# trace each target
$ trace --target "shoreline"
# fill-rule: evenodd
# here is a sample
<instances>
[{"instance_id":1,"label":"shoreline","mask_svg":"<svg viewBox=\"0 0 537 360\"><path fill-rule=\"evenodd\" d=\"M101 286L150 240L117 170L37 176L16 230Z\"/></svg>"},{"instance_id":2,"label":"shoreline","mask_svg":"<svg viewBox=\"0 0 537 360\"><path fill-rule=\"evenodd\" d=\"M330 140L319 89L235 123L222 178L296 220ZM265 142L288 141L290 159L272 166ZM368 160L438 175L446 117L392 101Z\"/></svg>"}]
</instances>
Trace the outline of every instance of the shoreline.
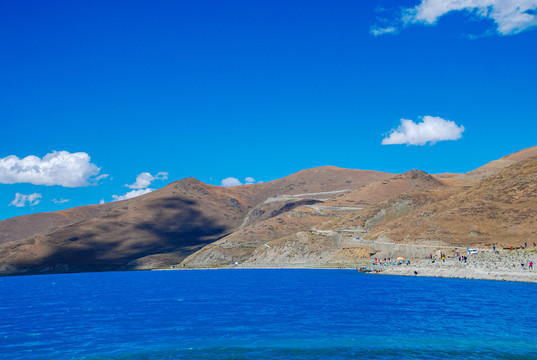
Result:
<instances>
[{"instance_id":1,"label":"shoreline","mask_svg":"<svg viewBox=\"0 0 537 360\"><path fill-rule=\"evenodd\" d=\"M489 280L523 282L537 283L537 269L535 264L537 259L537 254L533 251L523 251L519 252L505 251L489 251L476 254L466 254L467 262L459 261L459 257L446 257L445 261L437 258L422 260L405 265L388 266L378 274L432 277L459 278L466 279ZM531 261L533 265L533 269L528 268Z\"/></svg>"},{"instance_id":2,"label":"shoreline","mask_svg":"<svg viewBox=\"0 0 537 360\"><path fill-rule=\"evenodd\" d=\"M392 265L383 267L377 272L367 273L374 275L392 275L451 278L537 283L537 252L533 249L519 251L515 250L500 250L494 251L481 248L478 254L461 254L467 257L467 262L459 262L459 257L454 255L447 255L444 262L440 257L414 259L410 258L410 265ZM311 262L307 263L248 263L211 267L176 267L169 270L193 270L216 269L347 269L352 270L362 267L371 268L371 259L362 258L355 261L339 261L320 263ZM528 269L531 261L534 269ZM524 270L520 265L524 263Z\"/></svg>"},{"instance_id":3,"label":"shoreline","mask_svg":"<svg viewBox=\"0 0 537 360\"><path fill-rule=\"evenodd\" d=\"M374 274L375 275L384 275L403 276L418 277L441 278L450 278L459 279L480 280L503 281L515 282L537 283L537 272L534 274L525 274L513 272L488 272L484 273L480 271L467 271L463 273L457 273L437 271L429 271L422 269L424 268L410 265L405 269L392 269ZM415 270L417 274L414 273Z\"/></svg>"},{"instance_id":4,"label":"shoreline","mask_svg":"<svg viewBox=\"0 0 537 360\"><path fill-rule=\"evenodd\" d=\"M537 270L524 270L528 274L520 272L491 272L485 273L478 271L467 271L463 273L457 273L437 271L426 271L422 266L406 265L402 265L396 268L396 267L377 272L365 273L365 275L384 275L399 276L418 277L463 279L474 280L488 280L533 283L537 283ZM356 267L330 267L314 266L310 267L288 266L264 266L262 267L227 267L199 268L177 268L153 269L148 271L182 271L235 270L337 270L358 271ZM415 270L419 274L414 274Z\"/></svg>"},{"instance_id":5,"label":"shoreline","mask_svg":"<svg viewBox=\"0 0 537 360\"><path fill-rule=\"evenodd\" d=\"M416 258L409 257L410 265L402 264L376 267L372 270L379 270L366 274L377 275L391 275L452 278L537 283L537 252L535 248L519 250L500 250L496 251L488 250L481 251L477 254L466 254L467 262L460 262L458 257L454 255L445 255L445 261L437 257L424 259L421 255ZM262 263L258 262L220 265L212 266L186 266L176 265L154 268L123 269L109 270L110 272L121 271L149 271L190 270L246 269L330 269L335 270L344 269L357 271L360 267L371 269L371 258L340 259L322 262L317 262L310 258L309 261L291 262L272 262ZM24 273L6 274L0 277L41 275L76 273L85 273L83 272L34 272ZM529 269L529 261L533 263L533 269ZM91 272L104 272L102 271L86 271ZM524 263L524 270L520 265ZM394 249L398 253L400 249Z\"/></svg>"}]
</instances>

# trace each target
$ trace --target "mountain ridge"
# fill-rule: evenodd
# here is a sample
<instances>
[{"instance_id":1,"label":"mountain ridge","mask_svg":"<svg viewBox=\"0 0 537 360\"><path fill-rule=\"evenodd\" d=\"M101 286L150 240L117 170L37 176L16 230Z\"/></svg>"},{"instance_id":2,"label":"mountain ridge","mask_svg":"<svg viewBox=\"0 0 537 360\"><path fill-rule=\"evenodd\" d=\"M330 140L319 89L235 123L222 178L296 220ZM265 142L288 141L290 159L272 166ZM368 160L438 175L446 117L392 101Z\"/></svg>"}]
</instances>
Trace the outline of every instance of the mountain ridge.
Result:
<instances>
[{"instance_id":1,"label":"mountain ridge","mask_svg":"<svg viewBox=\"0 0 537 360\"><path fill-rule=\"evenodd\" d=\"M143 196L116 202L102 208L93 216L86 217L78 221L68 222L59 228L50 230L49 222L38 228L43 232L27 236L21 232L20 238L0 244L0 269L4 274L117 270L158 267L179 262L205 245L233 232L240 227L249 211L273 196L284 193L295 195L304 192L308 193L322 189L337 190L351 186L360 187L371 181L388 177L387 173L363 170L342 169L333 167L321 167L292 174L288 177L261 184L254 184L235 187L222 187L206 184L192 177L177 181ZM47 218L51 215L41 215Z\"/></svg>"},{"instance_id":2,"label":"mountain ridge","mask_svg":"<svg viewBox=\"0 0 537 360\"><path fill-rule=\"evenodd\" d=\"M358 245L353 240L356 235L373 242L385 239L403 244L424 241L433 244L488 244L495 242L502 247L513 244L530 234L537 234L537 224L529 218L537 214L537 204L534 200L533 174L537 172L537 146L504 156L466 174L430 174L414 169L401 174L393 174L376 171L348 169L326 166L303 170L269 182L231 187L214 186L190 177L173 182L146 195L113 203L68 209L61 212L35 214L0 221L0 273L5 275L65 272L150 269L181 265L187 267L226 266L237 263L255 267L277 262L285 265L308 264L317 266L338 261L354 262L382 250L370 246ZM510 222L515 225L497 233L510 239L504 241L489 235L494 229L494 219L500 219L502 226ZM502 216L502 210L510 217Z\"/></svg>"}]
</instances>

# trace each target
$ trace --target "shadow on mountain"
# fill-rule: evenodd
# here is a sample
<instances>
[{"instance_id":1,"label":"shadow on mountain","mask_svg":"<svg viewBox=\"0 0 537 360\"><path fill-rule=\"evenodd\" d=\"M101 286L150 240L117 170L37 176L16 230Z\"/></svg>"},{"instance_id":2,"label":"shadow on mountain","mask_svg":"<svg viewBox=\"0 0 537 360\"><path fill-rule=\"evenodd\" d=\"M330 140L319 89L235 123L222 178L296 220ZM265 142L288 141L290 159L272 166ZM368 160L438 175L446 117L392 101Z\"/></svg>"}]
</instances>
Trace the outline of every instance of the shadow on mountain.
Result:
<instances>
[{"instance_id":1,"label":"shadow on mountain","mask_svg":"<svg viewBox=\"0 0 537 360\"><path fill-rule=\"evenodd\" d=\"M270 217L274 217L284 213L292 210L300 206L309 205L313 205L318 203L322 203L323 202L318 200L312 199L305 199L303 200L295 201L287 203L283 206L270 212Z\"/></svg>"},{"instance_id":2,"label":"shadow on mountain","mask_svg":"<svg viewBox=\"0 0 537 360\"><path fill-rule=\"evenodd\" d=\"M201 212L197 203L191 200L172 197L153 199L138 209L130 203L116 211L68 227L47 235L45 240L52 251L46 255L36 256L30 260L10 263L20 272L29 273L38 273L125 270L134 267L130 264L141 258L152 255L174 253L173 260L179 261L208 243L215 241L232 231L232 225L226 224ZM8 258L10 254L0 254L0 258Z\"/></svg>"}]
</instances>

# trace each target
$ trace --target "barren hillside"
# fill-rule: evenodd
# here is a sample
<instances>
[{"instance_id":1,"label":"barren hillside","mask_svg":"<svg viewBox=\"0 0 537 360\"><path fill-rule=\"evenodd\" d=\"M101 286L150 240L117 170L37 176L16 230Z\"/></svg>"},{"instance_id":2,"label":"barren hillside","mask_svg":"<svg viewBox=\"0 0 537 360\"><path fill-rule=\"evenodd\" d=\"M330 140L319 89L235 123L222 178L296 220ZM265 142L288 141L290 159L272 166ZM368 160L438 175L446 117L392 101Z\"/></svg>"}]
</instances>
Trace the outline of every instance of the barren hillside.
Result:
<instances>
[{"instance_id":1,"label":"barren hillside","mask_svg":"<svg viewBox=\"0 0 537 360\"><path fill-rule=\"evenodd\" d=\"M427 240L437 240L449 244L468 246L520 246L525 242L537 242L537 156L513 164L498 173L479 182L470 188L454 192L454 190L407 194L377 205L365 211L354 214L339 224L330 224L334 227L354 225L364 227L368 232L363 238L372 239L383 237L402 242L413 242Z\"/></svg>"},{"instance_id":2,"label":"barren hillside","mask_svg":"<svg viewBox=\"0 0 537 360\"><path fill-rule=\"evenodd\" d=\"M3 236L9 240L0 246L0 269L4 274L19 273L95 271L125 269L155 268L180 262L187 256L204 246L236 231L246 222L253 224L284 213L294 208L296 203L306 194L314 193L320 190L335 191L347 191L392 175L373 171L350 170L331 167L324 167L302 171L285 178L265 183L226 188L208 185L191 178L182 180L143 196L95 208L86 207L77 211L83 215L69 217L62 223L48 220L62 217L62 213L37 214L30 217L36 224L28 233L20 227L27 223L26 219L17 218L0 221L0 229L7 229L7 234ZM266 214L260 209L256 212L256 207L265 204L269 198L268 203L278 205Z\"/></svg>"},{"instance_id":3,"label":"barren hillside","mask_svg":"<svg viewBox=\"0 0 537 360\"><path fill-rule=\"evenodd\" d=\"M294 239L299 232L307 232L297 237L303 239L309 236L316 239L326 238L327 236L309 232L312 228L326 229L325 222L333 223L347 219L346 215L399 194L417 190L421 191L448 187L440 181L422 171L413 170L403 174L398 174L382 180L373 182L352 191L315 193L303 200L296 199L292 202L287 202L287 209L263 221L251 224L247 223L243 228L205 247L187 258L183 263L188 266L215 266L228 265L235 262L243 263L247 262L252 263L255 254L259 254L270 251L276 240L284 238ZM292 247L292 241L286 243L286 247ZM264 207L258 205L257 212Z\"/></svg>"},{"instance_id":4,"label":"barren hillside","mask_svg":"<svg viewBox=\"0 0 537 360\"><path fill-rule=\"evenodd\" d=\"M48 233L60 228L92 217L111 208L115 204L105 204L101 205L95 205L83 206L55 212L39 213L16 217L0 221L0 244L11 241L23 239L35 235Z\"/></svg>"},{"instance_id":5,"label":"barren hillside","mask_svg":"<svg viewBox=\"0 0 537 360\"><path fill-rule=\"evenodd\" d=\"M129 269L150 269L180 264L193 267L230 266L237 262L246 267L269 266L317 266L366 258L375 254L392 254L405 244L408 254L417 254L408 248L421 244L459 246L518 246L526 242L537 241L537 156L531 157L537 150L536 146L510 155L463 175L446 173L432 176L416 169L402 174L391 174L373 171L342 169L329 166L305 170L271 182L226 188L208 185L192 178L183 179L151 193L132 199L100 206L81 207L59 212L18 217L0 222L0 271L4 274L94 271Z\"/></svg>"}]
</instances>

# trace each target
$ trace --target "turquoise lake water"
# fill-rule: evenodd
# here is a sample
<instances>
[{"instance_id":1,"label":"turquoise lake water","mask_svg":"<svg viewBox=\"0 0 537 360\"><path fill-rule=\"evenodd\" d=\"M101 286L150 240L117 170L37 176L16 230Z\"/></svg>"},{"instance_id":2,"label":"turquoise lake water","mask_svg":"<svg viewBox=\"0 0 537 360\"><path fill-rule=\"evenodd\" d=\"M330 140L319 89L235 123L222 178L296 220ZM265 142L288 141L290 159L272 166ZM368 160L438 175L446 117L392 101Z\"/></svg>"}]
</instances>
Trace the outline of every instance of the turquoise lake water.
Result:
<instances>
[{"instance_id":1,"label":"turquoise lake water","mask_svg":"<svg viewBox=\"0 0 537 360\"><path fill-rule=\"evenodd\" d=\"M454 279L369 275L349 270L199 270L193 271L120 272L10 277L0 278L0 359L250 359L537 359L537 284Z\"/></svg>"}]
</instances>

